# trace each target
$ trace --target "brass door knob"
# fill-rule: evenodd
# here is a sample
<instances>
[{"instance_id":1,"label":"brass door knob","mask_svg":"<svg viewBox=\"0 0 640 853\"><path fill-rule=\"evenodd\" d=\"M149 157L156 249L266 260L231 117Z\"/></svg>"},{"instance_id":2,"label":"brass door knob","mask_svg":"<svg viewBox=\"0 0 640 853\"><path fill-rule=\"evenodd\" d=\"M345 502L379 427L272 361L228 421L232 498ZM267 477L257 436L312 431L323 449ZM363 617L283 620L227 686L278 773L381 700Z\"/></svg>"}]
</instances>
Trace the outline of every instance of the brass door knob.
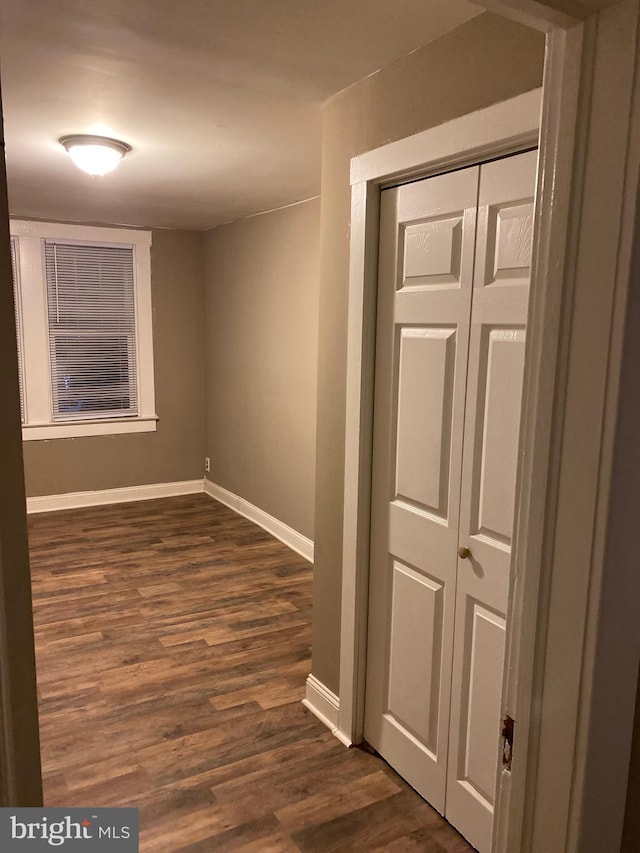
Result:
<instances>
[{"instance_id":1,"label":"brass door knob","mask_svg":"<svg viewBox=\"0 0 640 853\"><path fill-rule=\"evenodd\" d=\"M470 557L471 553L469 548L464 546L462 546L458 548L458 554L459 558L464 559L466 559Z\"/></svg>"}]
</instances>

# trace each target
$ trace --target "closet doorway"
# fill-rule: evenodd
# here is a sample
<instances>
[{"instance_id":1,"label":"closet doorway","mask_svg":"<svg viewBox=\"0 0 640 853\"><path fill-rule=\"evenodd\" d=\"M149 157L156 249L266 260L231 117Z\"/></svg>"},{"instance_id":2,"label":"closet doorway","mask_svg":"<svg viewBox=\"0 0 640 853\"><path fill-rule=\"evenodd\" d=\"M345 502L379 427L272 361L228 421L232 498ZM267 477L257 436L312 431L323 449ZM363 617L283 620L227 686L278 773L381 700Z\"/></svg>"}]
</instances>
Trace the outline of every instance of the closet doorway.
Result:
<instances>
[{"instance_id":1,"label":"closet doorway","mask_svg":"<svg viewBox=\"0 0 640 853\"><path fill-rule=\"evenodd\" d=\"M367 741L480 851L490 850L500 734L500 709L529 284L537 153L533 150L385 190L381 194L373 449L368 631L364 734Z\"/></svg>"}]
</instances>

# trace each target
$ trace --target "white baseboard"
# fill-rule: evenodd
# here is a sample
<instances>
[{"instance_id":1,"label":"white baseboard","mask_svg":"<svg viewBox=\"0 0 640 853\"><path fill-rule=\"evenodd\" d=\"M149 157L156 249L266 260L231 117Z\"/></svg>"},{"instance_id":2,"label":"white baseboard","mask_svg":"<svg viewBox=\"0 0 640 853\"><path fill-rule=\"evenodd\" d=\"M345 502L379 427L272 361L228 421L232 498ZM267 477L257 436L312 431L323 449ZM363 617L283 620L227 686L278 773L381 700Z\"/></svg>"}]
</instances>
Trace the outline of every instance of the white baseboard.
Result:
<instances>
[{"instance_id":1,"label":"white baseboard","mask_svg":"<svg viewBox=\"0 0 640 853\"><path fill-rule=\"evenodd\" d=\"M135 486L102 490L31 497L27 498L27 513L31 514L92 506L104 505L199 493L203 492L260 526L309 561L313 562L314 545L312 541L295 530L242 498L208 480L196 480Z\"/></svg>"},{"instance_id":2,"label":"white baseboard","mask_svg":"<svg viewBox=\"0 0 640 853\"><path fill-rule=\"evenodd\" d=\"M227 506L264 529L310 562L313 562L314 554L314 543L300 533L239 496L205 478L204 485L204 490L206 494Z\"/></svg>"},{"instance_id":3,"label":"white baseboard","mask_svg":"<svg viewBox=\"0 0 640 853\"><path fill-rule=\"evenodd\" d=\"M336 735L337 730L339 713L339 698L312 674L307 677L306 686L306 692L305 699L302 700L302 704L309 710L326 726Z\"/></svg>"},{"instance_id":4,"label":"white baseboard","mask_svg":"<svg viewBox=\"0 0 640 853\"><path fill-rule=\"evenodd\" d=\"M345 746L349 748L355 745L353 742L348 736L344 734L337 728L333 732L334 736Z\"/></svg>"},{"instance_id":5,"label":"white baseboard","mask_svg":"<svg viewBox=\"0 0 640 853\"><path fill-rule=\"evenodd\" d=\"M199 493L204 492L204 480L196 480L135 486L102 490L33 497L27 498L27 513L37 513L84 507L152 499Z\"/></svg>"}]
</instances>

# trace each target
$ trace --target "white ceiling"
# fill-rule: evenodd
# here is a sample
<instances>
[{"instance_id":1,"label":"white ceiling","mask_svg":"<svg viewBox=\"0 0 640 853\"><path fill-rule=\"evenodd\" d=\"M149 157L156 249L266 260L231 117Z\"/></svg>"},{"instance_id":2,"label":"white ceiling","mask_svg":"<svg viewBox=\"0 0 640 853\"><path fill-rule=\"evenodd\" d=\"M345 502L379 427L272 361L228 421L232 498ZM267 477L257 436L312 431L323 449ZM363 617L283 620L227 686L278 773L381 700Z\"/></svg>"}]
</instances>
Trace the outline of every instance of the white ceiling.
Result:
<instances>
[{"instance_id":1,"label":"white ceiling","mask_svg":"<svg viewBox=\"0 0 640 853\"><path fill-rule=\"evenodd\" d=\"M320 187L321 105L329 96L481 13L481 8L460 0L147 0L0 0L0 49L10 209L17 216L164 227L201 229L317 195ZM94 179L77 170L56 140L64 134L89 132L120 138L134 146L115 173Z\"/></svg>"}]
</instances>

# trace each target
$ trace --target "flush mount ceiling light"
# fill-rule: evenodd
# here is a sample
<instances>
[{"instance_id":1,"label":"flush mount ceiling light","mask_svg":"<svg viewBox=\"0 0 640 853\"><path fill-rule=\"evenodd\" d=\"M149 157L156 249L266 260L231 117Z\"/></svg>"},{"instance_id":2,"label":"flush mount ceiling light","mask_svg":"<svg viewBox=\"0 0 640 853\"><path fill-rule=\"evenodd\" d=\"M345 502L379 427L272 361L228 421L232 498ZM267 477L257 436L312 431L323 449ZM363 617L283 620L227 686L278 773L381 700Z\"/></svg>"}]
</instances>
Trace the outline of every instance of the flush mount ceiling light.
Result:
<instances>
[{"instance_id":1,"label":"flush mount ceiling light","mask_svg":"<svg viewBox=\"0 0 640 853\"><path fill-rule=\"evenodd\" d=\"M69 154L74 163L81 169L91 175L97 176L105 174L114 170L122 158L131 150L131 146L124 142L107 137L88 135L76 135L61 136L59 142Z\"/></svg>"}]
</instances>

